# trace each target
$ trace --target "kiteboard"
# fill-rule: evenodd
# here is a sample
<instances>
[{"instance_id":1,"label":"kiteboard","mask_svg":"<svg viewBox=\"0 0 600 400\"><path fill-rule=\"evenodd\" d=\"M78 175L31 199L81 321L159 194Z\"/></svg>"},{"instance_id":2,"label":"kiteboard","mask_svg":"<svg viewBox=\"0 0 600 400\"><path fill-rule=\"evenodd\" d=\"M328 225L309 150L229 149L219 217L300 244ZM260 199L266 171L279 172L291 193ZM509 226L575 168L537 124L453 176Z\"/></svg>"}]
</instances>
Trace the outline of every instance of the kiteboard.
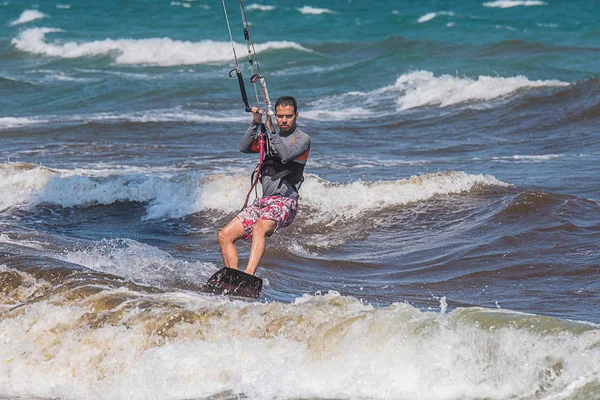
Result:
<instances>
[{"instance_id":1,"label":"kiteboard","mask_svg":"<svg viewBox=\"0 0 600 400\"><path fill-rule=\"evenodd\" d=\"M210 277L202 288L202 291L206 293L225 295L234 298L239 298L245 300L255 300L259 298L263 284L262 279L257 277L235 269L224 267Z\"/></svg>"}]
</instances>

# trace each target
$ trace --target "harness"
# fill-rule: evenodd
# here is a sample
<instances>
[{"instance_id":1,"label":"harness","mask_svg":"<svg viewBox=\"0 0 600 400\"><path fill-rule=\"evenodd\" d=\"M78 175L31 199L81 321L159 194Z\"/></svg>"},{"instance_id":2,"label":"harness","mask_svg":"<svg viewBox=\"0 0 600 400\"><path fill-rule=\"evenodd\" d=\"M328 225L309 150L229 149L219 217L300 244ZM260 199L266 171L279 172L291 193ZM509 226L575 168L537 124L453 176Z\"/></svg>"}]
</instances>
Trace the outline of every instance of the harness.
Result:
<instances>
[{"instance_id":1,"label":"harness","mask_svg":"<svg viewBox=\"0 0 600 400\"><path fill-rule=\"evenodd\" d=\"M298 193L301 185L304 179L303 174L305 165L292 160L284 165L279 158L270 156L265 158L262 168L262 176L268 176L273 180L285 179L294 189Z\"/></svg>"},{"instance_id":2,"label":"harness","mask_svg":"<svg viewBox=\"0 0 600 400\"><path fill-rule=\"evenodd\" d=\"M259 178L262 182L262 177L267 176L274 180L285 179L294 189L298 193L304 179L303 173L310 150L310 148L294 160L284 163L281 160L278 156L272 154L270 150L270 146L266 146L269 148L266 152L262 162L258 164L251 176L251 182L256 182ZM252 146L252 150L259 152L260 148L259 141L256 139Z\"/></svg>"}]
</instances>

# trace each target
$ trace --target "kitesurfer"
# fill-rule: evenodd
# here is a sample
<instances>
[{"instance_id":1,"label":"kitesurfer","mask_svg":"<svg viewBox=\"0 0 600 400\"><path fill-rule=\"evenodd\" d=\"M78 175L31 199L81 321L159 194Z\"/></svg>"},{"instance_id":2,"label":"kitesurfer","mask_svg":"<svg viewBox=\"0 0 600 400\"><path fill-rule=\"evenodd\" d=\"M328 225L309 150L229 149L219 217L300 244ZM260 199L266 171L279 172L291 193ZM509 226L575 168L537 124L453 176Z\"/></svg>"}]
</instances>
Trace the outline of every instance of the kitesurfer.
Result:
<instances>
[{"instance_id":1,"label":"kitesurfer","mask_svg":"<svg viewBox=\"0 0 600 400\"><path fill-rule=\"evenodd\" d=\"M239 260L235 242L240 239L252 239L249 258L245 273L254 274L264 253L265 245L265 238L279 229L290 225L296 215L299 205L299 189L303 179L304 167L307 161L311 143L310 137L297 127L298 110L295 98L290 96L282 96L275 103L275 118L280 132L267 133L262 121L263 113L256 107L252 108L253 118L250 126L242 138L240 144L240 151L244 153L259 153L259 136L262 132L269 142L268 150L258 171L263 193L251 204L247 206L222 229L217 233L222 256L225 267L237 269Z\"/></svg>"}]
</instances>

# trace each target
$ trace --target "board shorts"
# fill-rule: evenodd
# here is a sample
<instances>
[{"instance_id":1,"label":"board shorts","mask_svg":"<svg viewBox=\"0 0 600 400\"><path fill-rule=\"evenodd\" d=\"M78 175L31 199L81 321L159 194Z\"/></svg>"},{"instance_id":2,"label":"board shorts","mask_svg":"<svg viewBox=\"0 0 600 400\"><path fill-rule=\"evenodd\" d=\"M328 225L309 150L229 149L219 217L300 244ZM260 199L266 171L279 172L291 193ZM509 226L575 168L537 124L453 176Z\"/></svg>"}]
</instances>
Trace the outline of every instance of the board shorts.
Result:
<instances>
[{"instance_id":1,"label":"board shorts","mask_svg":"<svg viewBox=\"0 0 600 400\"><path fill-rule=\"evenodd\" d=\"M246 235L244 240L248 240L251 236L253 227L256 222L260 220L273 220L276 224L275 232L281 228L289 226L293 221L299 208L299 204L297 199L281 196L267 196L258 198L250 205L241 211L237 216L242 223Z\"/></svg>"}]
</instances>

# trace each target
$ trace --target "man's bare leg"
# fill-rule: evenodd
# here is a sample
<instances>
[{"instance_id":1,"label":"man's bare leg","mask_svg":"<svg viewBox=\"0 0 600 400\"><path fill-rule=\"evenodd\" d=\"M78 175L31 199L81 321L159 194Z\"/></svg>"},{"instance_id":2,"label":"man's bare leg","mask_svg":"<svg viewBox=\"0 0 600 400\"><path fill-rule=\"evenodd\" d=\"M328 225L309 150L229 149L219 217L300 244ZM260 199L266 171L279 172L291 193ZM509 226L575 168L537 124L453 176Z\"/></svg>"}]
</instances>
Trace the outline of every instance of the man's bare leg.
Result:
<instances>
[{"instance_id":1,"label":"man's bare leg","mask_svg":"<svg viewBox=\"0 0 600 400\"><path fill-rule=\"evenodd\" d=\"M247 236L241 222L237 217L234 217L224 228L219 231L218 235L218 239L221 251L224 266L229 268L238 269L239 258L237 249L234 242Z\"/></svg>"},{"instance_id":2,"label":"man's bare leg","mask_svg":"<svg viewBox=\"0 0 600 400\"><path fill-rule=\"evenodd\" d=\"M252 236L252 243L247 267L245 271L247 273L253 275L264 253L265 245L265 237L271 234L275 231L276 225L275 221L269 220L258 220L253 227Z\"/></svg>"}]
</instances>

